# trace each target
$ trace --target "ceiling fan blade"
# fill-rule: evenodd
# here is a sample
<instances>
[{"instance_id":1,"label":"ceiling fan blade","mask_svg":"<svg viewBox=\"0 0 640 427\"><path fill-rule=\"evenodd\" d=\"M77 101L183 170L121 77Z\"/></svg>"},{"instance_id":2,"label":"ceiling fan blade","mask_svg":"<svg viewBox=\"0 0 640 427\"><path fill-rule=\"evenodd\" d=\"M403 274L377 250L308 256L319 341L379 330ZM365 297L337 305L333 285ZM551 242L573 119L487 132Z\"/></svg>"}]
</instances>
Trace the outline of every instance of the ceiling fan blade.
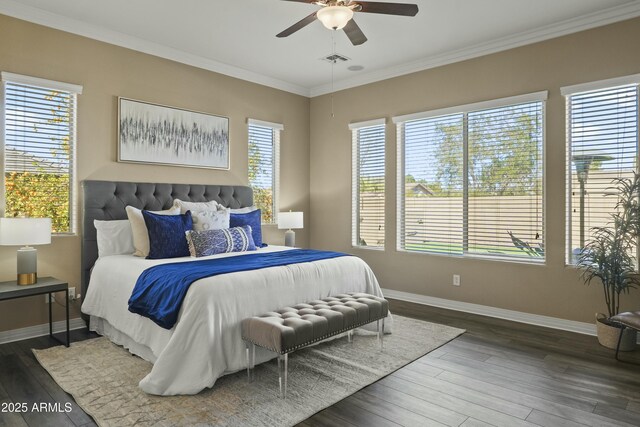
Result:
<instances>
[{"instance_id":1,"label":"ceiling fan blade","mask_svg":"<svg viewBox=\"0 0 640 427\"><path fill-rule=\"evenodd\" d=\"M294 33L303 28L311 23L316 20L316 12L314 12L280 33L275 36L281 38L286 37Z\"/></svg>"},{"instance_id":2,"label":"ceiling fan blade","mask_svg":"<svg viewBox=\"0 0 640 427\"><path fill-rule=\"evenodd\" d=\"M367 37L365 36L360 28L352 18L343 29L353 45L356 46L363 44L367 41Z\"/></svg>"},{"instance_id":3,"label":"ceiling fan blade","mask_svg":"<svg viewBox=\"0 0 640 427\"><path fill-rule=\"evenodd\" d=\"M415 16L419 10L417 5L415 4L391 3L379 2L355 1L355 3L361 6L360 12L407 16Z\"/></svg>"}]
</instances>

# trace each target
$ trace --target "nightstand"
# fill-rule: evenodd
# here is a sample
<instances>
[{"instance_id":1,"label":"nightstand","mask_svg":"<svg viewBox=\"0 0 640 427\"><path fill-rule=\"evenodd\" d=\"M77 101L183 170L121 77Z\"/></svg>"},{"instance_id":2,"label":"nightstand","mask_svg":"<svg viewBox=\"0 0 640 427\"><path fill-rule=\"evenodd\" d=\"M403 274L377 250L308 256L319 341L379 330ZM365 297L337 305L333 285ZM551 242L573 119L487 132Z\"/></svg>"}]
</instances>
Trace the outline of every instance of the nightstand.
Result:
<instances>
[{"instance_id":1,"label":"nightstand","mask_svg":"<svg viewBox=\"0 0 640 427\"><path fill-rule=\"evenodd\" d=\"M39 295L49 294L49 299L51 302L51 294L55 292L65 291L66 329L66 343L53 334L52 315L52 307L53 302L49 303L49 336L69 348L70 341L69 322L69 290L68 283L51 277L39 278L37 283L32 285L18 285L16 281L0 282L0 301Z\"/></svg>"}]
</instances>

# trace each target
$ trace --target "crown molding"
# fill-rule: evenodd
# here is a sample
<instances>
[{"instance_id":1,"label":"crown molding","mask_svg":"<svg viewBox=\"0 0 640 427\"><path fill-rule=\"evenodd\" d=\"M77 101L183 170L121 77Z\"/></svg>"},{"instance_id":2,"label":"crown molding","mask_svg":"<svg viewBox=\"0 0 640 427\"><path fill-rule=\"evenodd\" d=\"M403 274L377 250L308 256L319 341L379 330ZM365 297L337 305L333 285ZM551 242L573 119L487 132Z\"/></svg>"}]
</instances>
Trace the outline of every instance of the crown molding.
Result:
<instances>
[{"instance_id":1,"label":"crown molding","mask_svg":"<svg viewBox=\"0 0 640 427\"><path fill-rule=\"evenodd\" d=\"M332 92L331 84L327 84L309 88L298 85L166 46L119 32L110 30L94 25L22 4L14 0L0 0L0 13L9 16L148 54L284 91L311 98ZM542 41L640 16L640 1L634 0L626 4L517 34L497 39L443 54L426 57L419 60L362 74L351 78L339 80L334 83L333 91L343 90L478 57Z\"/></svg>"},{"instance_id":2,"label":"crown molding","mask_svg":"<svg viewBox=\"0 0 640 427\"><path fill-rule=\"evenodd\" d=\"M307 97L311 96L309 89L304 87L227 64L199 56L143 39L107 29L19 3L13 0L0 0L0 13L8 16L82 36L159 57L251 82Z\"/></svg>"},{"instance_id":3,"label":"crown molding","mask_svg":"<svg viewBox=\"0 0 640 427\"><path fill-rule=\"evenodd\" d=\"M320 85L309 89L311 98L334 92L368 84L441 66L475 58L578 32L633 18L640 16L640 1L634 0L632 2L597 12L566 20L529 31L523 32L438 55L426 57L419 60L362 74L355 77L336 81L332 91L331 84Z\"/></svg>"}]
</instances>

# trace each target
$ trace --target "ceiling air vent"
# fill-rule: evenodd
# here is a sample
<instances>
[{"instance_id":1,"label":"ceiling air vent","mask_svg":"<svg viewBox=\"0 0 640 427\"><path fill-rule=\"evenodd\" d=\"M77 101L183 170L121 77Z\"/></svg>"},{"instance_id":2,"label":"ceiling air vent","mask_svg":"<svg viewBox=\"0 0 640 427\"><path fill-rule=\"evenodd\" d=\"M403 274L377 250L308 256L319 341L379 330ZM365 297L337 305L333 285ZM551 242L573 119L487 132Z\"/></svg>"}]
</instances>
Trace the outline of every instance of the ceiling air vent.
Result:
<instances>
[{"instance_id":1,"label":"ceiling air vent","mask_svg":"<svg viewBox=\"0 0 640 427\"><path fill-rule=\"evenodd\" d=\"M331 63L338 63L345 62L349 60L347 57L336 53L337 54L331 54L325 57L321 58L321 60Z\"/></svg>"}]
</instances>

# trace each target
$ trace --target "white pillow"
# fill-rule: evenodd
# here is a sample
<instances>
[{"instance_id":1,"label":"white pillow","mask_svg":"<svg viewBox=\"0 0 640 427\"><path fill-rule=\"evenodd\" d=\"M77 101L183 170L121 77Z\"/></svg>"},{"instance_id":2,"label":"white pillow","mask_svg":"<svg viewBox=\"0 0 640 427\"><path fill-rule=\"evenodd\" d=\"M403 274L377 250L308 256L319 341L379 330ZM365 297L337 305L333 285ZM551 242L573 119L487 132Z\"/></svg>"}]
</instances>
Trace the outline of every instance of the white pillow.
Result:
<instances>
[{"instance_id":1,"label":"white pillow","mask_svg":"<svg viewBox=\"0 0 640 427\"><path fill-rule=\"evenodd\" d=\"M133 243L135 250L134 255L137 256L144 257L148 256L150 249L150 245L147 227L141 210L131 206L127 206L126 211L132 231ZM176 215L180 214L180 209L176 207L169 208L171 209L160 211L149 211L152 213L160 215Z\"/></svg>"},{"instance_id":2,"label":"white pillow","mask_svg":"<svg viewBox=\"0 0 640 427\"><path fill-rule=\"evenodd\" d=\"M230 228L230 213L228 209L214 201L204 202L190 202L182 201L178 199L174 199L173 208L180 208L180 213L183 214L190 210L192 217L194 231L200 231Z\"/></svg>"},{"instance_id":3,"label":"white pillow","mask_svg":"<svg viewBox=\"0 0 640 427\"><path fill-rule=\"evenodd\" d=\"M94 220L94 225L97 232L96 236L97 240L98 256L102 257L114 255L131 254L135 251L131 226L129 220L110 220L104 221L98 220Z\"/></svg>"},{"instance_id":4,"label":"white pillow","mask_svg":"<svg viewBox=\"0 0 640 427\"><path fill-rule=\"evenodd\" d=\"M193 202L183 201L179 199L174 199L173 208L177 207L181 208L181 213L186 213L189 209L193 213L194 211L209 210L217 210L219 203L213 200L206 202Z\"/></svg>"}]
</instances>

